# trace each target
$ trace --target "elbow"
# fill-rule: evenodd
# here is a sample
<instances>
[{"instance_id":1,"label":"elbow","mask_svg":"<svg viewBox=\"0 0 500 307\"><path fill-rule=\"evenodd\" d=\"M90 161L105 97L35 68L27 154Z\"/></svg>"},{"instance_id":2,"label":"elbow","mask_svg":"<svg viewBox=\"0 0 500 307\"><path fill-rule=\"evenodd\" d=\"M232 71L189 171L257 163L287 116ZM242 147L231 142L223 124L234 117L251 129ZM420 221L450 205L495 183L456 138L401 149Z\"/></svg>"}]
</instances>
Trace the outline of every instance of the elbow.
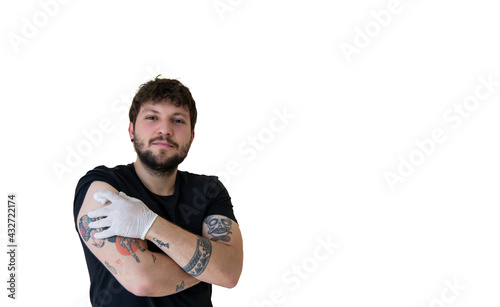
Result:
<instances>
[{"instance_id":1,"label":"elbow","mask_svg":"<svg viewBox=\"0 0 500 307\"><path fill-rule=\"evenodd\" d=\"M243 266L243 261L242 257L233 268L232 270L227 271L225 275L226 277L221 285L222 286L230 289L236 287L239 281L242 272Z\"/></svg>"},{"instance_id":2,"label":"elbow","mask_svg":"<svg viewBox=\"0 0 500 307\"><path fill-rule=\"evenodd\" d=\"M149 296L149 295L148 291L146 287L134 286L132 287L128 287L130 288L126 289L134 295L140 297L145 297Z\"/></svg>"},{"instance_id":3,"label":"elbow","mask_svg":"<svg viewBox=\"0 0 500 307\"><path fill-rule=\"evenodd\" d=\"M138 274L133 278L128 280L123 284L124 288L134 295L141 297L146 297L157 296L156 291L157 284L156 286L147 276L141 276Z\"/></svg>"},{"instance_id":4,"label":"elbow","mask_svg":"<svg viewBox=\"0 0 500 307\"><path fill-rule=\"evenodd\" d=\"M233 288L236 286L239 280L239 277L236 278L230 279L229 279L224 286L226 288L232 289Z\"/></svg>"},{"instance_id":5,"label":"elbow","mask_svg":"<svg viewBox=\"0 0 500 307\"><path fill-rule=\"evenodd\" d=\"M219 285L223 287L231 289L232 288L236 287L236 284L237 286L241 274L241 270L238 271L233 273L231 273L227 274L226 277Z\"/></svg>"},{"instance_id":6,"label":"elbow","mask_svg":"<svg viewBox=\"0 0 500 307\"><path fill-rule=\"evenodd\" d=\"M136 281L124 287L127 289L127 290L136 296L143 297L153 296L152 286L148 283L146 281L142 281L140 282Z\"/></svg>"}]
</instances>

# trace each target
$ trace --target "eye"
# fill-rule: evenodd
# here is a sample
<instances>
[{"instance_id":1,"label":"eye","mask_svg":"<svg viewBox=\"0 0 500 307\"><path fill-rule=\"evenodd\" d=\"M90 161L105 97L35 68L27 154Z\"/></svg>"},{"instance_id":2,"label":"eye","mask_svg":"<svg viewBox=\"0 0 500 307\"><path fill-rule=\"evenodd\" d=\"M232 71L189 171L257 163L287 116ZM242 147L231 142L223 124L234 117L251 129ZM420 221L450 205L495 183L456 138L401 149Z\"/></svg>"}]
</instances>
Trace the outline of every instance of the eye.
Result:
<instances>
[{"instance_id":1,"label":"eye","mask_svg":"<svg viewBox=\"0 0 500 307\"><path fill-rule=\"evenodd\" d=\"M147 116L146 119L149 120L155 120L158 118L155 116Z\"/></svg>"},{"instance_id":2,"label":"eye","mask_svg":"<svg viewBox=\"0 0 500 307\"><path fill-rule=\"evenodd\" d=\"M213 226L217 224L218 220L217 219L214 219L210 220L208 224L209 226Z\"/></svg>"},{"instance_id":3,"label":"eye","mask_svg":"<svg viewBox=\"0 0 500 307\"><path fill-rule=\"evenodd\" d=\"M226 226L230 226L231 224L231 220L223 219L221 220L225 227Z\"/></svg>"},{"instance_id":4,"label":"eye","mask_svg":"<svg viewBox=\"0 0 500 307\"><path fill-rule=\"evenodd\" d=\"M183 124L186 122L184 120L180 119L174 119L173 122L176 123Z\"/></svg>"}]
</instances>

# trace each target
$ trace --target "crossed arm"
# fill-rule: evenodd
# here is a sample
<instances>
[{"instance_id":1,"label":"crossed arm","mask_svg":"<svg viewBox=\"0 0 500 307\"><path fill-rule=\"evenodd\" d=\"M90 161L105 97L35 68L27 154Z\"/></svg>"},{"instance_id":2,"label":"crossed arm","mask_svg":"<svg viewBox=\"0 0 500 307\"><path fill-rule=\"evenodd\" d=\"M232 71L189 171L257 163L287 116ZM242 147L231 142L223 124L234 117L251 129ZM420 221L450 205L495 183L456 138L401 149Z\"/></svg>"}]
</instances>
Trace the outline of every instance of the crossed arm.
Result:
<instances>
[{"instance_id":1,"label":"crossed arm","mask_svg":"<svg viewBox=\"0 0 500 307\"><path fill-rule=\"evenodd\" d=\"M229 219L222 216L210 216L205 219L202 236L195 235L159 217L154 222L145 237L162 249L165 253L155 253L148 250L146 242L136 238L110 237L102 240L94 237L103 229L94 229L89 227L89 223L98 220L89 218L87 213L105 206L95 200L93 196L95 192L105 190L117 193L119 192L107 183L97 181L92 183L88 190L78 217L78 227L82 238L91 251L108 269L126 289L138 296L163 296L173 294L193 286L202 281L226 287L235 287L241 273L243 252L241 235L238 225ZM230 224L226 234L222 236L209 225L215 219Z\"/></svg>"}]
</instances>

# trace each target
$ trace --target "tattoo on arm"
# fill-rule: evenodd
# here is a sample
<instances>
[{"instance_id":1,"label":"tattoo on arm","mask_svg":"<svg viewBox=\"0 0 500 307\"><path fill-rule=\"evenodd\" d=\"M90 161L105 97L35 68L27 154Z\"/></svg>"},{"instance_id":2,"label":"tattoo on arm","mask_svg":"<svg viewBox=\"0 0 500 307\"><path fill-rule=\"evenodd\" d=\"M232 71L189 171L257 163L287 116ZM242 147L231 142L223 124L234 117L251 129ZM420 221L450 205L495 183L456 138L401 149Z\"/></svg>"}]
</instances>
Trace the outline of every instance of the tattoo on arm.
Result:
<instances>
[{"instance_id":1,"label":"tattoo on arm","mask_svg":"<svg viewBox=\"0 0 500 307\"><path fill-rule=\"evenodd\" d=\"M121 254L126 255L130 255L135 259L137 263L141 263L139 258L136 254L135 252L139 249L142 253L146 251L139 243L136 239L124 237L117 237L117 243L119 240L119 247L118 244L116 245L117 249Z\"/></svg>"},{"instance_id":2,"label":"tattoo on arm","mask_svg":"<svg viewBox=\"0 0 500 307\"><path fill-rule=\"evenodd\" d=\"M112 266L106 261L105 260L105 264L108 269L115 275L117 275L117 273L116 269Z\"/></svg>"},{"instance_id":3,"label":"tattoo on arm","mask_svg":"<svg viewBox=\"0 0 500 307\"><path fill-rule=\"evenodd\" d=\"M90 243L94 246L98 248L102 248L104 246L105 242L108 239L98 239L94 238L94 234L95 234L103 230L105 228L99 228L93 229L88 226L89 223L102 219L102 217L98 218L90 218L86 215L85 215L80 218L79 223L79 231L81 236L85 242L91 241Z\"/></svg>"},{"instance_id":4,"label":"tattoo on arm","mask_svg":"<svg viewBox=\"0 0 500 307\"><path fill-rule=\"evenodd\" d=\"M211 241L218 241L229 242L230 238L229 234L232 234L231 230L232 226L232 220L225 217L221 217L207 216L204 221L207 225L209 229L208 234L211 235Z\"/></svg>"},{"instance_id":5,"label":"tattoo on arm","mask_svg":"<svg viewBox=\"0 0 500 307\"><path fill-rule=\"evenodd\" d=\"M135 259L137 263L140 263L140 260L136 254L137 249L144 253L145 250L139 243L136 239L123 237L116 237L116 236L101 240L94 237L94 234L100 232L106 228L97 228L95 229L89 228L88 224L94 221L102 219L102 217L98 218L89 218L88 215L85 215L80 218L79 223L79 231L81 236L85 242L90 242L94 246L98 248L102 248L106 241L110 242L115 244L117 251L121 254L126 256L131 255ZM107 267L112 268L108 262Z\"/></svg>"},{"instance_id":6,"label":"tattoo on arm","mask_svg":"<svg viewBox=\"0 0 500 307\"><path fill-rule=\"evenodd\" d=\"M156 258L158 258L153 254L152 253L153 262L155 263L156 262Z\"/></svg>"},{"instance_id":7,"label":"tattoo on arm","mask_svg":"<svg viewBox=\"0 0 500 307\"><path fill-rule=\"evenodd\" d=\"M184 281L183 281L180 283L182 284L176 285L176 292L183 290L185 286Z\"/></svg>"},{"instance_id":8,"label":"tattoo on arm","mask_svg":"<svg viewBox=\"0 0 500 307\"><path fill-rule=\"evenodd\" d=\"M194 254L192 258L189 262L183 269L186 272L193 277L196 277L202 274L209 262L212 252L212 246L211 242L207 239L203 237L198 237L196 249Z\"/></svg>"},{"instance_id":9,"label":"tattoo on arm","mask_svg":"<svg viewBox=\"0 0 500 307\"><path fill-rule=\"evenodd\" d=\"M169 243L165 243L160 240L156 238L153 238L153 241L157 243L159 246L169 248L170 246L170 244Z\"/></svg>"}]
</instances>

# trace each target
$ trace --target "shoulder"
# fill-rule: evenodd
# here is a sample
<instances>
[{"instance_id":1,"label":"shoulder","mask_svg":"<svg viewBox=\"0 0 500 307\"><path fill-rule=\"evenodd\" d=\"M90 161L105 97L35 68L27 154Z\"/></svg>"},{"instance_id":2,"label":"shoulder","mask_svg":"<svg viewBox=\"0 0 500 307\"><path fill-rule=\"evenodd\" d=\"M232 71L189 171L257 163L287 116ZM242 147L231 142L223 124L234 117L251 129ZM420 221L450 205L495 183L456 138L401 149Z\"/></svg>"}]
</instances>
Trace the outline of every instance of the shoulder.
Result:
<instances>
[{"instance_id":1,"label":"shoulder","mask_svg":"<svg viewBox=\"0 0 500 307\"><path fill-rule=\"evenodd\" d=\"M91 170L86 173L82 178L94 176L115 176L129 172L130 172L130 168L132 167L132 163L127 165L119 165L112 167L111 168L104 165L102 165L98 166Z\"/></svg>"},{"instance_id":2,"label":"shoulder","mask_svg":"<svg viewBox=\"0 0 500 307\"><path fill-rule=\"evenodd\" d=\"M207 201L211 204L216 203L230 203L230 199L231 199L227 190L223 183L219 180L217 176L193 174L188 172L180 171L178 173L179 185L181 194L188 194L194 197L201 196Z\"/></svg>"},{"instance_id":3,"label":"shoulder","mask_svg":"<svg viewBox=\"0 0 500 307\"><path fill-rule=\"evenodd\" d=\"M80 179L77 185L77 189L87 186L94 181L103 181L108 183L113 186L117 187L123 179L124 177L128 177L130 174L130 165L119 165L111 168L103 165L95 167L95 168L89 171L82 177Z\"/></svg>"},{"instance_id":4,"label":"shoulder","mask_svg":"<svg viewBox=\"0 0 500 307\"><path fill-rule=\"evenodd\" d=\"M96 167L88 172L83 176L79 180L75 189L74 209L75 213L79 210L81 206L89 188L92 183L97 181L106 183L108 184L117 190L123 190L123 185L126 178L130 177L130 165L119 165L111 168L103 165Z\"/></svg>"}]
</instances>

